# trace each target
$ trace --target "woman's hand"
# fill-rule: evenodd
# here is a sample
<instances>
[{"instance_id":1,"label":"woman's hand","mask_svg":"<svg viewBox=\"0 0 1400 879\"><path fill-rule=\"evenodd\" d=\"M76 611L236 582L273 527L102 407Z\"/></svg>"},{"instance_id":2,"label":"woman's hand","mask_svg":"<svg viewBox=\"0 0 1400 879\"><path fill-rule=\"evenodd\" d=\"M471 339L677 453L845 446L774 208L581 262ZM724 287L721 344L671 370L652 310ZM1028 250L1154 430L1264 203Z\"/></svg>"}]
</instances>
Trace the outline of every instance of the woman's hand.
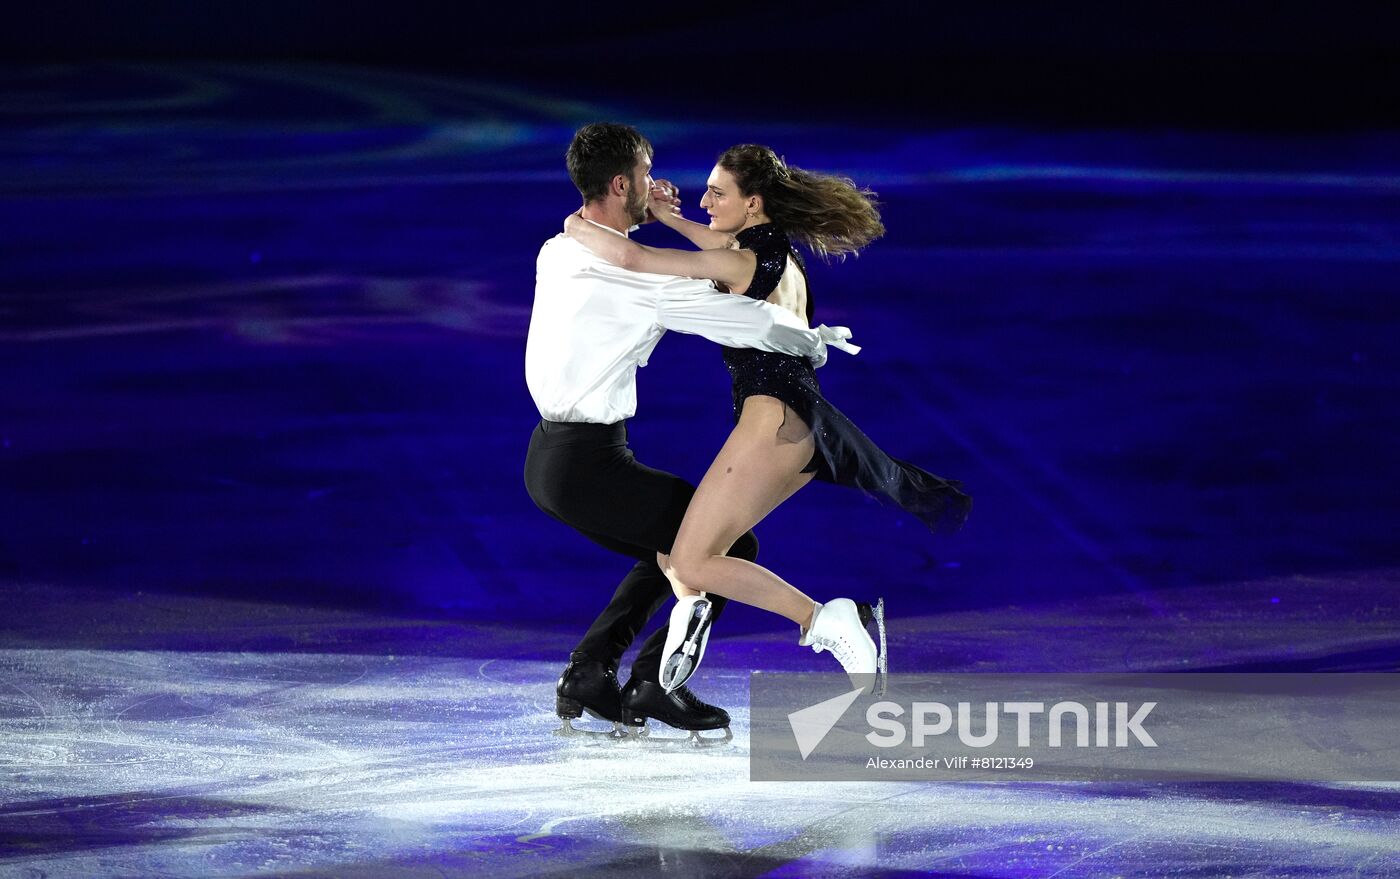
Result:
<instances>
[{"instance_id":1,"label":"woman's hand","mask_svg":"<svg viewBox=\"0 0 1400 879\"><path fill-rule=\"evenodd\" d=\"M648 208L650 215L664 224L668 224L675 219L681 218L679 192L678 188L667 180L657 180L650 193Z\"/></svg>"},{"instance_id":2,"label":"woman's hand","mask_svg":"<svg viewBox=\"0 0 1400 879\"><path fill-rule=\"evenodd\" d=\"M572 236L572 230L577 227L577 224L585 222L582 218L581 209L567 216L564 222L564 234Z\"/></svg>"}]
</instances>

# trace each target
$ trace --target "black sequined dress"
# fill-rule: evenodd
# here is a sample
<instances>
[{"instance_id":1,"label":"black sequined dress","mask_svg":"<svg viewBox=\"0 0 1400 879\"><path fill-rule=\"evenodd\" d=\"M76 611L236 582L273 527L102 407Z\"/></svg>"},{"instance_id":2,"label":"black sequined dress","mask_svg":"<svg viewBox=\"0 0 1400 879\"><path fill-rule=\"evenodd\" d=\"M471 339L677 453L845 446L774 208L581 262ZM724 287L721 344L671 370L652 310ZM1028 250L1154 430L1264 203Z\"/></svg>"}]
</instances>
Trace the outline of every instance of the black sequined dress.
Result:
<instances>
[{"instance_id":1,"label":"black sequined dress","mask_svg":"<svg viewBox=\"0 0 1400 879\"><path fill-rule=\"evenodd\" d=\"M894 504L921 519L932 531L960 529L971 508L971 497L961 491L959 481L946 479L887 455L852 422L823 397L813 367L808 359L758 350L725 347L723 359L732 377L734 415L737 423L745 398L758 395L773 397L784 403L802 422L797 431L790 430L792 419L786 418L781 435L795 442L805 438L809 431L815 442L815 455L805 471L824 481L854 487ZM747 228L737 235L740 247L754 251L758 259L754 277L744 295L763 301L777 288L790 255L806 275L801 256L779 229L770 223Z\"/></svg>"}]
</instances>

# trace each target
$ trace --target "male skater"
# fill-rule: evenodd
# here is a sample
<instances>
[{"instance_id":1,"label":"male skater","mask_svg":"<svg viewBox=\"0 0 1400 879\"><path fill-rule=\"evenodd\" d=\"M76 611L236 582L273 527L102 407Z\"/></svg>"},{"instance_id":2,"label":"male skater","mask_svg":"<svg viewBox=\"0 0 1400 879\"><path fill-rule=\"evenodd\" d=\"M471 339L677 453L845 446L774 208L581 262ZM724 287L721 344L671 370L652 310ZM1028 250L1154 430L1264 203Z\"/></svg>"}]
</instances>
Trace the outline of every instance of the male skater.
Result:
<instances>
[{"instance_id":1,"label":"male skater","mask_svg":"<svg viewBox=\"0 0 1400 879\"><path fill-rule=\"evenodd\" d=\"M730 347L752 347L826 361L825 339L842 338L839 330L812 331L786 310L744 297L721 293L708 281L632 272L605 263L573 239L561 234L544 243L538 258L536 289L526 351L526 382L542 419L532 434L525 464L525 484L535 505L597 543L637 561L578 645L557 685L557 710L567 732L584 710L607 721L641 727L649 717L685 731L727 729L730 719L726 711L703 702L682 685L668 694L657 681L667 628L663 625L647 639L633 665L630 682L620 691L616 676L619 660L645 623L672 595L670 584L657 564L656 553L669 553L695 487L681 478L640 464L628 447L625 423L636 411L635 376L667 329L696 334ZM566 153L568 173L584 199L582 217L622 235L646 220L651 187L652 146L634 127L597 122L578 129ZM751 530L735 542L728 555L753 561L759 545ZM713 595L713 620L726 602Z\"/></svg>"}]
</instances>

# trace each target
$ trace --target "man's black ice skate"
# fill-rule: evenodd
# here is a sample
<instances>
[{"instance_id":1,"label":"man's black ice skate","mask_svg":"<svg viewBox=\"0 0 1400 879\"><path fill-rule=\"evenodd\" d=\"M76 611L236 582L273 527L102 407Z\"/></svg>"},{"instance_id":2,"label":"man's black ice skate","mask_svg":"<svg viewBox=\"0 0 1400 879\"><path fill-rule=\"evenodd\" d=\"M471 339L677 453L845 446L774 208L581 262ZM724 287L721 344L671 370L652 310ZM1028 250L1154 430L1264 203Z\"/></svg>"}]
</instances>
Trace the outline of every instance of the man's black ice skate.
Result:
<instances>
[{"instance_id":1,"label":"man's black ice skate","mask_svg":"<svg viewBox=\"0 0 1400 879\"><path fill-rule=\"evenodd\" d=\"M603 663L583 653L575 652L559 680L556 689L556 712L562 721L562 727L556 733L563 736L584 735L604 736L614 738L623 736L621 725L623 714L621 694L616 674L616 665ZM572 721L581 717L585 713L610 723L612 728L604 731L574 728Z\"/></svg>"},{"instance_id":2,"label":"man's black ice skate","mask_svg":"<svg viewBox=\"0 0 1400 879\"><path fill-rule=\"evenodd\" d=\"M730 718L726 710L704 703L685 686L678 687L668 693L658 682L640 680L634 676L625 687L622 694L624 724L640 738L649 737L648 719L654 719L674 728L691 732L687 739L666 741L681 741L703 746L729 742L733 736L729 728ZM700 731L723 729L723 737L702 737Z\"/></svg>"}]
</instances>

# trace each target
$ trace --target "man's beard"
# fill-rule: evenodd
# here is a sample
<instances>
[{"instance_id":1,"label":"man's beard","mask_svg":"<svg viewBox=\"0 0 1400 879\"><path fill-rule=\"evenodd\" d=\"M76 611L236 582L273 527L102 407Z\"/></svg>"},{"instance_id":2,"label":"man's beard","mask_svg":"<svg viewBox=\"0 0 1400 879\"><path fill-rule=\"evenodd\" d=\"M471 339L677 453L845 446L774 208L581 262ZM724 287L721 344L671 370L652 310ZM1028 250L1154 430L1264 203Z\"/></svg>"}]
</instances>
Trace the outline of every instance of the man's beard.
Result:
<instances>
[{"instance_id":1,"label":"man's beard","mask_svg":"<svg viewBox=\"0 0 1400 879\"><path fill-rule=\"evenodd\" d=\"M647 196L643 195L640 188L634 187L629 192L629 197L625 206L630 222L634 225L639 225L646 221L648 208ZM636 196L635 203L632 195Z\"/></svg>"}]
</instances>

